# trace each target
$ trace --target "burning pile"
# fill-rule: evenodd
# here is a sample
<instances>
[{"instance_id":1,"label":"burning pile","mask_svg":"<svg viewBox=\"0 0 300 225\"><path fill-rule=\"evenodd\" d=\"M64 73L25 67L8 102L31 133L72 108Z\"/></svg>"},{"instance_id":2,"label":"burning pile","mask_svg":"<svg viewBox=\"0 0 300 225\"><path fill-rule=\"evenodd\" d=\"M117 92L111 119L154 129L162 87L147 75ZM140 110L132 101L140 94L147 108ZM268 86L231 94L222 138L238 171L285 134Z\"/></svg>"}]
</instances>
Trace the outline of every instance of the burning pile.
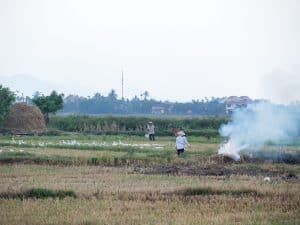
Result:
<instances>
[{"instance_id":1,"label":"burning pile","mask_svg":"<svg viewBox=\"0 0 300 225\"><path fill-rule=\"evenodd\" d=\"M236 161L240 160L240 155L243 151L250 155L261 155L256 153L261 151L266 145L266 143L271 143L274 145L282 144L283 141L288 144L290 143L300 136L300 121L299 114L293 107L274 105L270 103L260 103L251 105L247 108L234 112L231 122L221 127L220 132L222 136L230 138L228 142L220 146L220 147L217 153L231 158ZM297 147L297 156L300 149ZM273 158L271 154L269 159Z\"/></svg>"},{"instance_id":2,"label":"burning pile","mask_svg":"<svg viewBox=\"0 0 300 225\"><path fill-rule=\"evenodd\" d=\"M228 142L221 145L217 153L228 157L231 158L236 161L239 161L241 157L240 158L239 152L247 147L247 145L239 146L233 143L232 140L229 140Z\"/></svg>"}]
</instances>

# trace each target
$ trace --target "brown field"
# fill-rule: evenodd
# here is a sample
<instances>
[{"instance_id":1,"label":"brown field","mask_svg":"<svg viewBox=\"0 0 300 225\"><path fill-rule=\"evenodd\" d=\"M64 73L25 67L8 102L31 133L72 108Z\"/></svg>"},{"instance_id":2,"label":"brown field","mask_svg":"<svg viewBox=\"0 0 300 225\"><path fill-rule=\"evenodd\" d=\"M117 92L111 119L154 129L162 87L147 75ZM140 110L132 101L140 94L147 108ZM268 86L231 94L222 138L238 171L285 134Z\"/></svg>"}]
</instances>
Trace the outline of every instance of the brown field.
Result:
<instances>
[{"instance_id":1,"label":"brown field","mask_svg":"<svg viewBox=\"0 0 300 225\"><path fill-rule=\"evenodd\" d=\"M35 148L20 146L2 146L0 156L5 152L13 153L20 150L30 153L30 158L37 155L42 163L38 164L33 161L20 161L16 163L7 163L7 158L0 164L0 224L10 225L25 224L31 225L78 224L86 225L107 224L264 224L300 224L300 165L277 164L269 161L256 163L252 162L244 162L238 163L221 161L212 154L217 144L204 144L192 143L193 147L187 156L179 159L173 155L171 142L161 141L167 148L157 150L158 158L152 156L154 149L148 149L136 150L135 154L131 154L131 149L108 149L94 150L51 147ZM123 165L104 164L100 161L97 165L82 164L66 165L62 162L55 165L48 165L43 157L71 156L83 159L91 157L106 158L125 157L128 162ZM21 197L27 190L40 188L54 190L73 190L77 197L54 198L50 197ZM264 176L270 176L271 182L264 181ZM141 160L147 157L152 157L150 162ZM164 151L170 151L170 155L166 155ZM210 150L212 156L206 155ZM20 154L21 158L27 156ZM135 157L140 160L136 162Z\"/></svg>"}]
</instances>

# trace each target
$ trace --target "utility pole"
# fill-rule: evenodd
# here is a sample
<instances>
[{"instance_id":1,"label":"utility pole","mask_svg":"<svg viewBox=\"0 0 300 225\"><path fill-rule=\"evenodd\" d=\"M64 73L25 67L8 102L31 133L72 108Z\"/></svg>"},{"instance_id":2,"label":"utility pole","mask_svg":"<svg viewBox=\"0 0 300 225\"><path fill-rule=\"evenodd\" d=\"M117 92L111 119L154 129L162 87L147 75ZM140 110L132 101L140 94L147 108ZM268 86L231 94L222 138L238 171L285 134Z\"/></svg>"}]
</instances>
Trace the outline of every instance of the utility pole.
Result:
<instances>
[{"instance_id":1,"label":"utility pole","mask_svg":"<svg viewBox=\"0 0 300 225\"><path fill-rule=\"evenodd\" d=\"M124 100L124 79L123 68L122 71L122 100Z\"/></svg>"}]
</instances>

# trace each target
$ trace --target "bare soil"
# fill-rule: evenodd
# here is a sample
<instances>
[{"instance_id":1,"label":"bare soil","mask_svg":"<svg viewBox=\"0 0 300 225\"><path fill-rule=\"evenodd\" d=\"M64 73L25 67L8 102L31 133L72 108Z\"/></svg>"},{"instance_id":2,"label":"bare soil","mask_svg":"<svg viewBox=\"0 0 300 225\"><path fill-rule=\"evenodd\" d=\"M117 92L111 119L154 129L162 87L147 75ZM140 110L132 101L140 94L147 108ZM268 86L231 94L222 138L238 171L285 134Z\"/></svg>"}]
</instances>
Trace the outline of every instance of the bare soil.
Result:
<instances>
[{"instance_id":1,"label":"bare soil","mask_svg":"<svg viewBox=\"0 0 300 225\"><path fill-rule=\"evenodd\" d=\"M300 182L300 178L299 174L284 172L277 170L271 170L253 166L247 164L243 165L236 166L221 164L222 165L215 164L193 165L160 165L150 165L146 166L142 165L138 165L134 167L133 171L137 173L150 174L161 174L180 175L203 176L211 176L228 177L232 175L236 175L259 176L266 176L275 178L278 178L289 181Z\"/></svg>"}]
</instances>

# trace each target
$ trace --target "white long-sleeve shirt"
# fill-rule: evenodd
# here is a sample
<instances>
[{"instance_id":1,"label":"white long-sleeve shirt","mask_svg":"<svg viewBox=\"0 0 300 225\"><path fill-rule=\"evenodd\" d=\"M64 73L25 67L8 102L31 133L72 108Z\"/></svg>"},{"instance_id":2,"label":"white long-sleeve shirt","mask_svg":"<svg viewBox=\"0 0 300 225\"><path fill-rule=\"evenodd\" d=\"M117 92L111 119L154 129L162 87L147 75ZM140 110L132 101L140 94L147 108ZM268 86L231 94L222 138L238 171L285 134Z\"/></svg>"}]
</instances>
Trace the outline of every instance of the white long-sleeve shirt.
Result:
<instances>
[{"instance_id":1,"label":"white long-sleeve shirt","mask_svg":"<svg viewBox=\"0 0 300 225\"><path fill-rule=\"evenodd\" d=\"M149 125L147 126L148 134L155 134L155 127L152 123L152 125Z\"/></svg>"},{"instance_id":2,"label":"white long-sleeve shirt","mask_svg":"<svg viewBox=\"0 0 300 225\"><path fill-rule=\"evenodd\" d=\"M186 148L189 144L185 136L177 136L176 139L176 146L175 144L176 149L182 149Z\"/></svg>"}]
</instances>

